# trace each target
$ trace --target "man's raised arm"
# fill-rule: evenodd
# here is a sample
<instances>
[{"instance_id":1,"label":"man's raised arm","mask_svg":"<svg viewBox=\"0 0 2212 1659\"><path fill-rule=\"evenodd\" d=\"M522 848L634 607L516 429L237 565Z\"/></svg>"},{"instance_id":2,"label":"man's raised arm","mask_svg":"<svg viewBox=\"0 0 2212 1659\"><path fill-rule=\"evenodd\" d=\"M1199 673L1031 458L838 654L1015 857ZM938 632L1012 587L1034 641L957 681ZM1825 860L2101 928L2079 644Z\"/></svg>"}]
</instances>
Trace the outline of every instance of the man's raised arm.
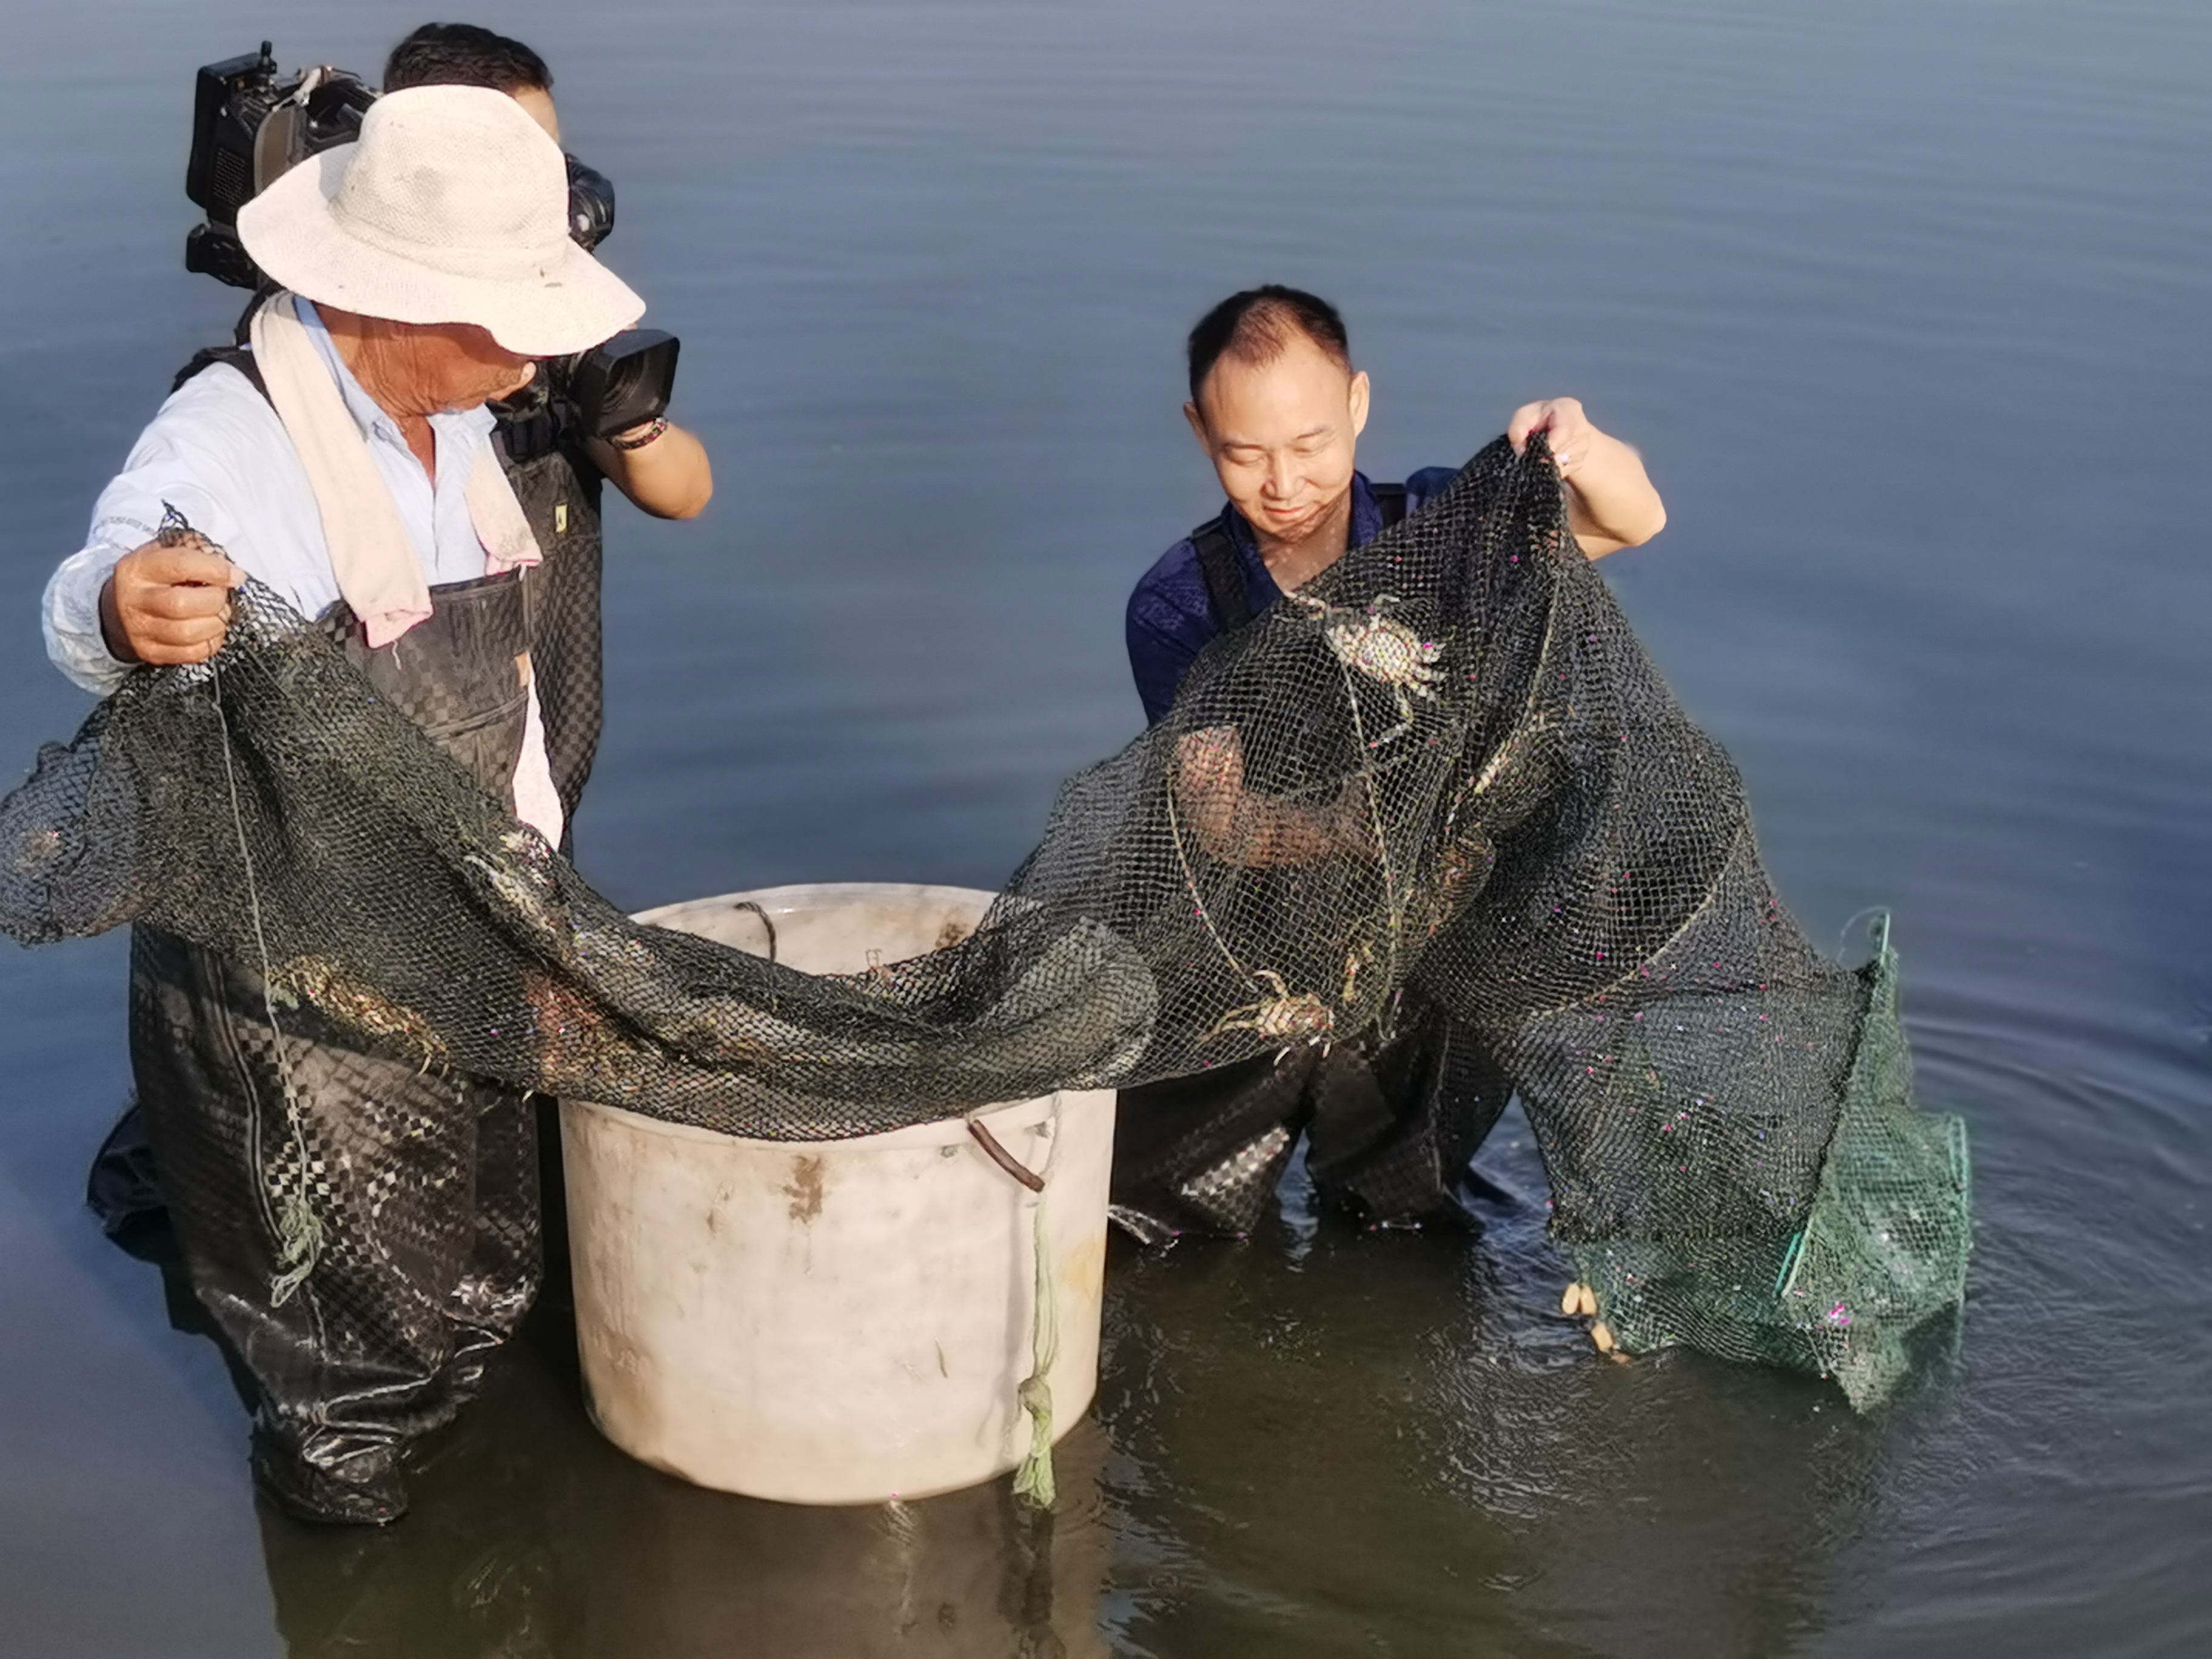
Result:
<instances>
[{"instance_id":1,"label":"man's raised arm","mask_svg":"<svg viewBox=\"0 0 2212 1659\"><path fill-rule=\"evenodd\" d=\"M1522 453L1531 433L1543 430L1567 491L1570 525L1585 556L1592 559L1650 540L1666 524L1665 508L1635 448L1591 424L1578 399L1560 398L1528 404L1514 411L1506 432L1516 453Z\"/></svg>"}]
</instances>

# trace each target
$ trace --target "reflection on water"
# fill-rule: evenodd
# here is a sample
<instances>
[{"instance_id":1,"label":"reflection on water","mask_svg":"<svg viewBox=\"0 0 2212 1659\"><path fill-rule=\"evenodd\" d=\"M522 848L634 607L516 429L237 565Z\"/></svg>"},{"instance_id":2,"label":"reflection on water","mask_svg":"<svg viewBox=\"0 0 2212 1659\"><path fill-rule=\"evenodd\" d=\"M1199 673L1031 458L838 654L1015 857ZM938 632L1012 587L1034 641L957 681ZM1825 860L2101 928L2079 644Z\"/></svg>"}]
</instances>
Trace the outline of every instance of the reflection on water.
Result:
<instances>
[{"instance_id":1,"label":"reflection on water","mask_svg":"<svg viewBox=\"0 0 2212 1659\"><path fill-rule=\"evenodd\" d=\"M1014 1504L1007 1481L909 1505L805 1510L695 1488L626 1459L586 1426L565 1318L544 1310L465 1424L438 1443L414 1485L414 1512L388 1534L333 1532L262 1516L277 1627L293 1659L364 1653L434 1656L702 1656L743 1649L783 1656L1432 1652L1774 1654L1826 1626L1837 1550L1869 1523L1892 1430L1850 1413L1830 1389L1681 1358L1594 1364L1579 1331L1534 1311L1559 1271L1543 1244L1534 1164L1517 1113L1486 1160L1484 1236L1366 1235L1314 1220L1295 1171L1283 1218L1246 1244L1188 1243L1159 1252L1118 1243L1110 1279L1104 1382L1096 1413L1060 1443L1059 1508L1042 1518Z\"/></svg>"},{"instance_id":2,"label":"reflection on water","mask_svg":"<svg viewBox=\"0 0 2212 1659\"><path fill-rule=\"evenodd\" d=\"M1595 1364L1580 1331L1540 1311L1565 1277L1542 1243L1539 1175L1516 1112L1482 1164L1497 1185L1480 1245L1431 1235L1365 1237L1326 1224L1296 1243L1263 1236L1243 1246L1176 1250L1123 1262L1109 1322L1109 1384L1100 1407L1117 1453L1109 1486L1122 1510L1121 1567L1148 1650L1187 1654L1402 1652L1771 1654L1827 1624L1836 1548L1863 1526L1875 1500L1885 1434L1819 1385L1743 1373L1686 1356ZM1130 1539L1151 1534L1153 1553L1132 1552Z\"/></svg>"},{"instance_id":3,"label":"reflection on water","mask_svg":"<svg viewBox=\"0 0 2212 1659\"><path fill-rule=\"evenodd\" d=\"M803 1659L866 1659L892 1654L942 1659L1104 1656L1099 1613L1109 1548L1100 1480L1107 1443L1094 1424L1083 1424L1062 1441L1056 1465L1062 1496L1055 1513L1040 1517L1014 1502L1006 1481L913 1504L813 1510L757 1502L696 1488L629 1460L597 1437L585 1423L568 1326L556 1315L540 1317L463 1426L434 1446L412 1485L415 1509L404 1523L380 1534L306 1527L263 1511L263 1536L278 1628L291 1659L376 1654L431 1659L700 1659L740 1651Z\"/></svg>"}]
</instances>

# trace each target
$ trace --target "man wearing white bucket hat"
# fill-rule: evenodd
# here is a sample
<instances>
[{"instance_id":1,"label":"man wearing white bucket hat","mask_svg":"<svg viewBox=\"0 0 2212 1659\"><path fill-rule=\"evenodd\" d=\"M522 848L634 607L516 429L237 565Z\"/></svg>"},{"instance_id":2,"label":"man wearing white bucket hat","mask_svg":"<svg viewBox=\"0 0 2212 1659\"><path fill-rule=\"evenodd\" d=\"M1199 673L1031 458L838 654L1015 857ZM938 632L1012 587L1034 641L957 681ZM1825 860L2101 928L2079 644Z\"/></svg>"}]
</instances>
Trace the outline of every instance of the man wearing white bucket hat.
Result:
<instances>
[{"instance_id":1,"label":"man wearing white bucket hat","mask_svg":"<svg viewBox=\"0 0 2212 1659\"><path fill-rule=\"evenodd\" d=\"M586 350L637 321L643 302L570 238L562 153L512 98L480 88L431 85L387 94L368 110L357 143L323 152L280 178L237 213L245 249L282 289L252 317L251 354L198 373L175 390L100 498L88 543L49 582L45 617L50 653L75 680L104 692L138 663L189 664L213 658L227 630L231 589L252 574L331 633L377 687L550 841L562 830L529 670L532 572L541 553L492 450L490 401L529 382L538 358ZM409 1443L451 1416L534 1297L540 1266L532 1120L522 1096L346 1046L304 1006L282 1018L256 970L142 927L133 936L131 1026L134 1074L187 1271L254 1409L253 1473L265 1496L303 1519L383 1522L404 1510L402 1456Z\"/></svg>"},{"instance_id":2,"label":"man wearing white bucket hat","mask_svg":"<svg viewBox=\"0 0 2212 1659\"><path fill-rule=\"evenodd\" d=\"M550 765L565 812L572 818L594 763L603 717L600 610L603 483L611 483L641 511L665 519L690 519L703 510L713 493L711 463L697 435L662 416L614 429L605 409L578 395L584 359L548 362L525 392L495 406L501 424L495 436L512 484L545 555L533 656ZM510 95L559 143L562 143L550 64L526 43L476 25L434 21L417 27L399 41L386 58L381 82L386 92L432 84L485 87ZM588 249L613 229L611 185L571 157L571 233ZM617 378L634 386L627 369Z\"/></svg>"}]
</instances>

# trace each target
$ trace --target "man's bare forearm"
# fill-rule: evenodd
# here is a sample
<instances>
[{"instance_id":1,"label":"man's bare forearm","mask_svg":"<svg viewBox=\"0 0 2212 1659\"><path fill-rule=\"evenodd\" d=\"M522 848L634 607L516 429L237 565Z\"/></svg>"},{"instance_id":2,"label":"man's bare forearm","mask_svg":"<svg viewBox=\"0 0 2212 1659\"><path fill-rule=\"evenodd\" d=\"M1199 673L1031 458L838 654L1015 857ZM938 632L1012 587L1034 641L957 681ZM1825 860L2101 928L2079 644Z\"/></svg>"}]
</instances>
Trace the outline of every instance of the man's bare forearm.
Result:
<instances>
[{"instance_id":1,"label":"man's bare forearm","mask_svg":"<svg viewBox=\"0 0 2212 1659\"><path fill-rule=\"evenodd\" d=\"M1516 453L1523 450L1529 434L1541 430L1567 492L1569 524L1585 555L1592 559L1650 540L1666 524L1665 508L1635 448L1591 424L1578 399L1561 397L1523 405L1513 413L1506 434Z\"/></svg>"},{"instance_id":2,"label":"man's bare forearm","mask_svg":"<svg viewBox=\"0 0 2212 1659\"><path fill-rule=\"evenodd\" d=\"M641 447L625 451L595 438L586 445L592 459L611 482L639 508L656 517L681 520L697 516L707 506L713 494L711 465L702 443L689 431L672 423Z\"/></svg>"},{"instance_id":3,"label":"man's bare forearm","mask_svg":"<svg viewBox=\"0 0 2212 1659\"><path fill-rule=\"evenodd\" d=\"M1254 868L1310 864L1336 856L1372 854L1372 840L1361 810L1364 796L1356 779L1332 804L1321 807L1301 805L1246 789L1240 741L1232 728L1220 727L1188 734L1179 741L1174 787L1177 799L1207 855L1219 862Z\"/></svg>"}]
</instances>

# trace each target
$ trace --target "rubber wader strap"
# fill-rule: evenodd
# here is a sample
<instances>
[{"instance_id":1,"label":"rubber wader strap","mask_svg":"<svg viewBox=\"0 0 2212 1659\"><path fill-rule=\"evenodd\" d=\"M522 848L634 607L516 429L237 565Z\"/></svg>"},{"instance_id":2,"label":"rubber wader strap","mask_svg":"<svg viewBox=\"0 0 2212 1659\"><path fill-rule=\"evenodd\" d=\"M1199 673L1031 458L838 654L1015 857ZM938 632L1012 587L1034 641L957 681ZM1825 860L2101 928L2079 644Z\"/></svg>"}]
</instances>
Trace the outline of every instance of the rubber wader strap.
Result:
<instances>
[{"instance_id":1,"label":"rubber wader strap","mask_svg":"<svg viewBox=\"0 0 2212 1659\"><path fill-rule=\"evenodd\" d=\"M1191 535L1200 570L1220 633L1229 633L1244 625L1253 614L1240 562L1231 539L1218 520L1196 529Z\"/></svg>"},{"instance_id":2,"label":"rubber wader strap","mask_svg":"<svg viewBox=\"0 0 2212 1659\"><path fill-rule=\"evenodd\" d=\"M172 384L173 393L207 368L217 363L228 365L244 375L261 396L268 397L266 386L250 350L238 346L207 347L197 352L176 374Z\"/></svg>"},{"instance_id":3,"label":"rubber wader strap","mask_svg":"<svg viewBox=\"0 0 2212 1659\"><path fill-rule=\"evenodd\" d=\"M1242 567L1233 543L1218 519L1193 531L1191 537L1210 602L1221 632L1227 633L1243 626L1253 616ZM1370 493L1381 512L1382 525L1386 529L1403 521L1407 514L1407 492L1404 483L1370 484Z\"/></svg>"}]
</instances>

